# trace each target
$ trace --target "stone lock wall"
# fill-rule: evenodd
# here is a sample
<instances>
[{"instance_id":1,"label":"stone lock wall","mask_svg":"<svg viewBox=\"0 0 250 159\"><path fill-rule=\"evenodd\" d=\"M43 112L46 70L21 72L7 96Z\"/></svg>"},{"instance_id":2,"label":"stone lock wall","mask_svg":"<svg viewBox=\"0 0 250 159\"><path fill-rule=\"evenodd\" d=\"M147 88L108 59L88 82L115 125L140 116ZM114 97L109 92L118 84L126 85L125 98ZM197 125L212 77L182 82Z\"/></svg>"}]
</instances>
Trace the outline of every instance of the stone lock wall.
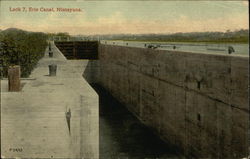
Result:
<instances>
[{"instance_id":1,"label":"stone lock wall","mask_svg":"<svg viewBox=\"0 0 250 159\"><path fill-rule=\"evenodd\" d=\"M164 140L180 148L188 156L192 156L200 158L238 158L248 156L248 136L249 122L248 87L248 57L208 54L204 54L185 52L176 52L170 51L107 45L99 44L99 50L98 61L89 62L89 67L95 70L95 75L90 77L96 82L100 84L122 103L145 124L151 128Z\"/></svg>"}]
</instances>

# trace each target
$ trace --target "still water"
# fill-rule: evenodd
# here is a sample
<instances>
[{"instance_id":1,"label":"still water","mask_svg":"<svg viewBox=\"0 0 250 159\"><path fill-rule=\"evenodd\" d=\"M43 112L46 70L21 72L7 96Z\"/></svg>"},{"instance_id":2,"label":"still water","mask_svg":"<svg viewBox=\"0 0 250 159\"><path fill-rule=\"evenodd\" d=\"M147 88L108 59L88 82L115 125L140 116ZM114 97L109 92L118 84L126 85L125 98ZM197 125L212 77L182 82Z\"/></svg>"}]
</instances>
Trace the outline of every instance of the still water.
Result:
<instances>
[{"instance_id":1,"label":"still water","mask_svg":"<svg viewBox=\"0 0 250 159\"><path fill-rule=\"evenodd\" d=\"M103 159L119 159L117 158L124 159L179 159L183 158L177 149L170 145L164 142L150 130L146 127L136 118L121 104L116 100L106 91L98 85L93 85L93 87L99 95L99 116L99 137L100 139L99 144L100 150L99 148L100 158Z\"/></svg>"},{"instance_id":2,"label":"still water","mask_svg":"<svg viewBox=\"0 0 250 159\"><path fill-rule=\"evenodd\" d=\"M144 42L126 41L101 41L102 44L115 45L132 47L147 48L147 46L151 44L155 45L159 45L160 43L160 47L157 47L157 49L162 50L166 50L192 52L200 53L215 54L228 54L228 47L231 46L233 47L234 51L231 55L236 56L249 56L249 44L231 44L227 43L223 44L223 43L218 44L206 43L198 43L178 42Z\"/></svg>"}]
</instances>

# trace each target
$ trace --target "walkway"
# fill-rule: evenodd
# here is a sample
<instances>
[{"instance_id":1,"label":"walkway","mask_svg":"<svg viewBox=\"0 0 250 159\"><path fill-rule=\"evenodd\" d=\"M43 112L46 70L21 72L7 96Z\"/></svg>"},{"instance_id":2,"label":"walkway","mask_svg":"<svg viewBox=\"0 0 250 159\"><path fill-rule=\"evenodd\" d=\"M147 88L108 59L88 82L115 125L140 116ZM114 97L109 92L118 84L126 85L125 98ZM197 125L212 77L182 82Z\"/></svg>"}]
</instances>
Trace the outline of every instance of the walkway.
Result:
<instances>
[{"instance_id":1,"label":"walkway","mask_svg":"<svg viewBox=\"0 0 250 159\"><path fill-rule=\"evenodd\" d=\"M99 158L99 137L98 96L88 83L82 77L83 67L87 64L87 60L66 60L54 45L51 46L54 53L54 58L48 58L48 50L46 50L45 57L40 60L36 68L32 73L29 79L22 80L23 87L21 92L7 92L7 80L1 80L1 156L7 158L15 157L28 158ZM57 77L52 77L48 76L48 64L57 64ZM71 130L69 131L65 114L71 108L71 119L70 124Z\"/></svg>"}]
</instances>

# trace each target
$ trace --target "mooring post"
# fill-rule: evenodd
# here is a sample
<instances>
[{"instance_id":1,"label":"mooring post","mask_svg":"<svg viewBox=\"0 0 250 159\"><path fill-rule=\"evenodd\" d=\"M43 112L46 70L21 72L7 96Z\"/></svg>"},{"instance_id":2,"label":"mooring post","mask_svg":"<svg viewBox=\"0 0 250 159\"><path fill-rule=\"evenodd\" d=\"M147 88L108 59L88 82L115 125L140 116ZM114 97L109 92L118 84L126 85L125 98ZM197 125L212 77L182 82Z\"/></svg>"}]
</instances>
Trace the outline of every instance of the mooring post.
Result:
<instances>
[{"instance_id":1,"label":"mooring post","mask_svg":"<svg viewBox=\"0 0 250 159\"><path fill-rule=\"evenodd\" d=\"M49 41L49 51L51 51L51 43Z\"/></svg>"},{"instance_id":2,"label":"mooring post","mask_svg":"<svg viewBox=\"0 0 250 159\"><path fill-rule=\"evenodd\" d=\"M49 65L49 76L56 76L57 66L58 65L53 64L51 65Z\"/></svg>"},{"instance_id":3,"label":"mooring post","mask_svg":"<svg viewBox=\"0 0 250 159\"><path fill-rule=\"evenodd\" d=\"M51 51L49 51L49 57L53 57L53 52Z\"/></svg>"},{"instance_id":4,"label":"mooring post","mask_svg":"<svg viewBox=\"0 0 250 159\"><path fill-rule=\"evenodd\" d=\"M20 66L16 65L12 66L11 65L8 69L8 90L11 92L16 92L20 91Z\"/></svg>"}]
</instances>

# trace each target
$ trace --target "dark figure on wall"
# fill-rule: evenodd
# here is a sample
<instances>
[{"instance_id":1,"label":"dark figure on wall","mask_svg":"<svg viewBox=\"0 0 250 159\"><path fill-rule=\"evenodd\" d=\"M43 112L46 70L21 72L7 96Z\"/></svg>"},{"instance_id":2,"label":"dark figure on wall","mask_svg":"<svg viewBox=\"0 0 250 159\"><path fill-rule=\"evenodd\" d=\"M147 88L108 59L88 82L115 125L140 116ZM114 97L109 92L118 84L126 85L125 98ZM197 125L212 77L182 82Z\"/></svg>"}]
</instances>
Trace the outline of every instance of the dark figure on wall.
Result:
<instances>
[{"instance_id":1,"label":"dark figure on wall","mask_svg":"<svg viewBox=\"0 0 250 159\"><path fill-rule=\"evenodd\" d=\"M70 134L70 122L71 114L71 110L69 109L66 113L66 118L69 131Z\"/></svg>"}]
</instances>

